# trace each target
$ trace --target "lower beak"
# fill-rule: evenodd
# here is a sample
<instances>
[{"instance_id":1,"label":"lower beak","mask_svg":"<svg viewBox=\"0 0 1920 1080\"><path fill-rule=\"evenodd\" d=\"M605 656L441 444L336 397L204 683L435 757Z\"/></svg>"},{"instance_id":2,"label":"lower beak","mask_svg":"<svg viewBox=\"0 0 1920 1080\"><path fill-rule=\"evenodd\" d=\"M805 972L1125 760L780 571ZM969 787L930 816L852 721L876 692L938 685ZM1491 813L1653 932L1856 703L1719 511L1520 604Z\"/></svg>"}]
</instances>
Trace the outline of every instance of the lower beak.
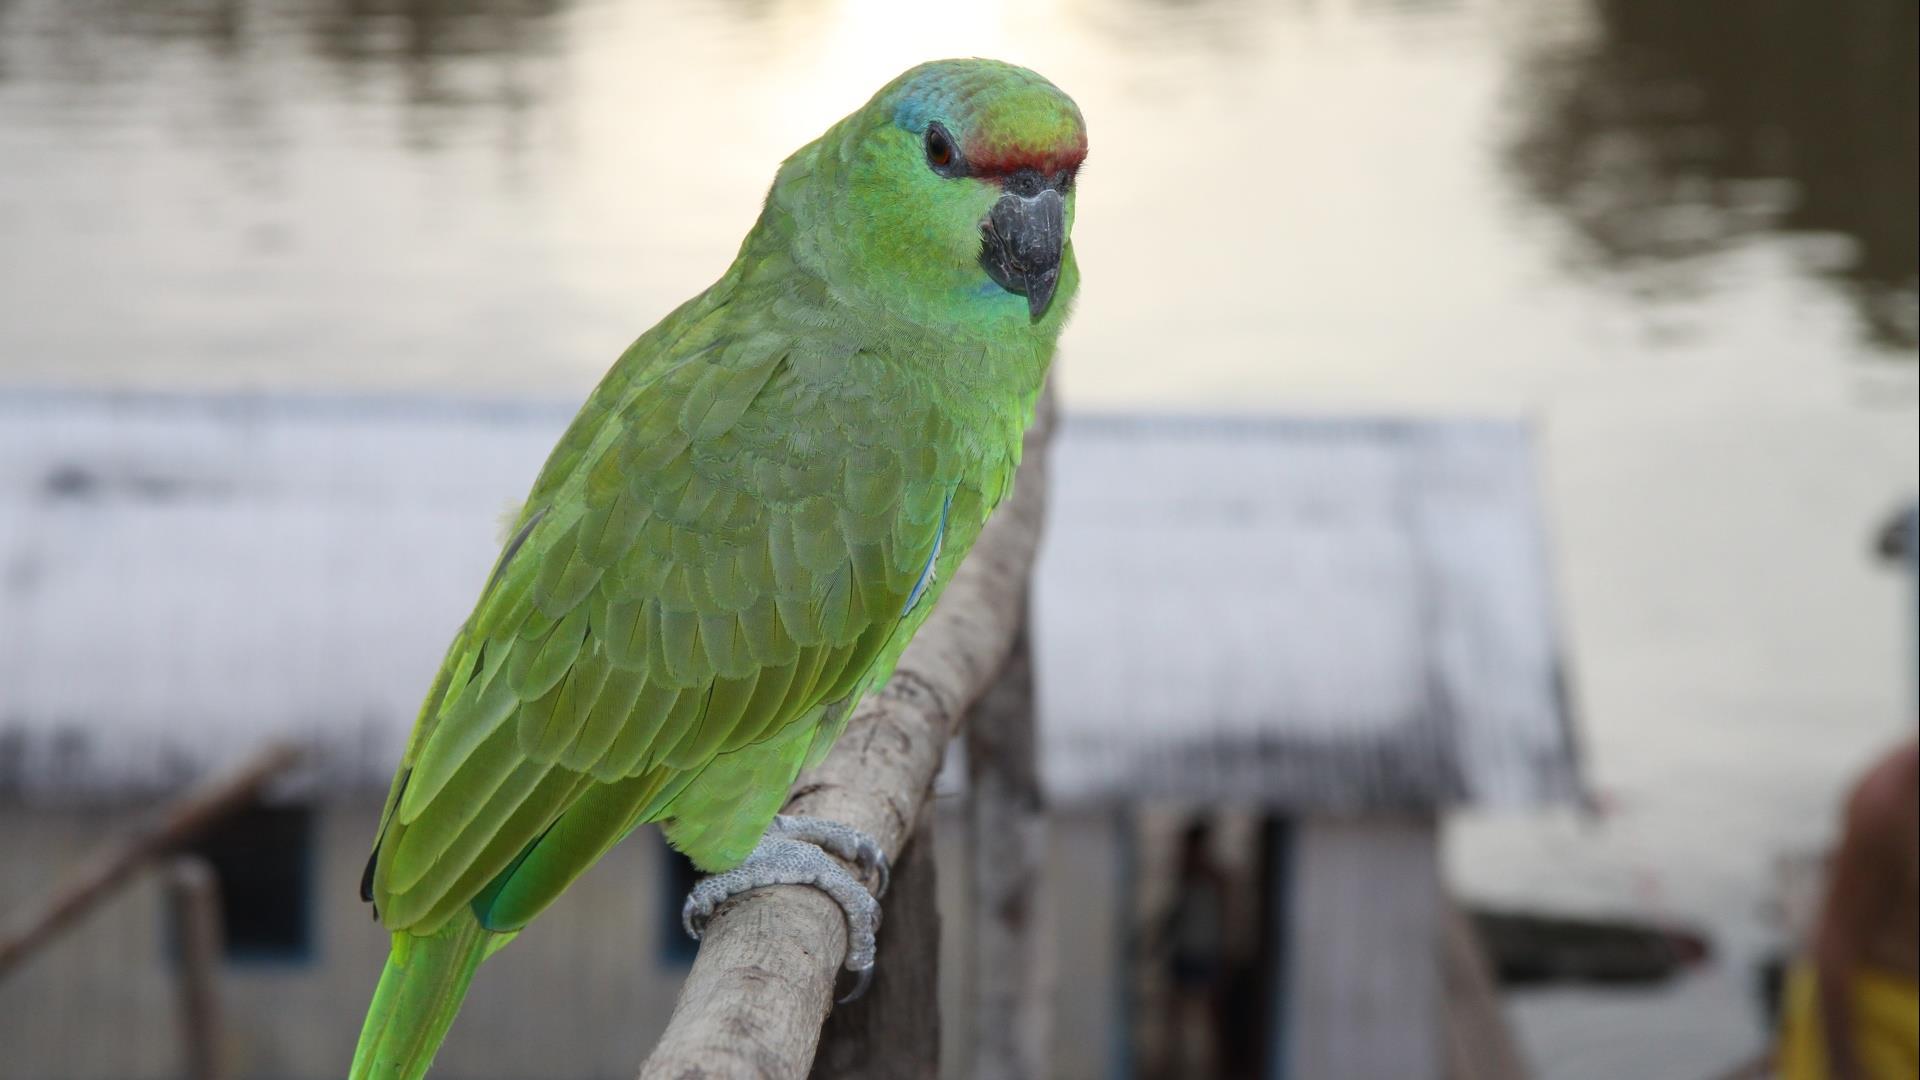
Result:
<instances>
[{"instance_id":1,"label":"lower beak","mask_svg":"<svg viewBox=\"0 0 1920 1080\"><path fill-rule=\"evenodd\" d=\"M991 278L1007 291L1027 298L1031 320L1037 321L1046 313L1058 284L1059 266L1065 239L1064 204L1060 191L1048 186L1027 197L1009 191L998 199L983 226L980 262Z\"/></svg>"}]
</instances>

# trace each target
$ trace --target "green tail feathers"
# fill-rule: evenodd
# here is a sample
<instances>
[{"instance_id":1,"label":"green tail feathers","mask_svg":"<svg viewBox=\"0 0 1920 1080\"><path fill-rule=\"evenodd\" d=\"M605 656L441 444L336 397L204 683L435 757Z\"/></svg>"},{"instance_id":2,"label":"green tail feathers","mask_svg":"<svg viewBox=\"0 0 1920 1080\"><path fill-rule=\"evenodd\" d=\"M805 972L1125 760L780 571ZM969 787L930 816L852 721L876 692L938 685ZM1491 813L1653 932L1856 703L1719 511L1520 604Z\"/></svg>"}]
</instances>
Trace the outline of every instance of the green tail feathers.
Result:
<instances>
[{"instance_id":1,"label":"green tail feathers","mask_svg":"<svg viewBox=\"0 0 1920 1080\"><path fill-rule=\"evenodd\" d=\"M402 932L394 933L391 950L369 1008L350 1071L349 1080L419 1080L424 1077L463 1000L479 964L515 935L486 932L472 916L460 913L434 935L424 937Z\"/></svg>"}]
</instances>

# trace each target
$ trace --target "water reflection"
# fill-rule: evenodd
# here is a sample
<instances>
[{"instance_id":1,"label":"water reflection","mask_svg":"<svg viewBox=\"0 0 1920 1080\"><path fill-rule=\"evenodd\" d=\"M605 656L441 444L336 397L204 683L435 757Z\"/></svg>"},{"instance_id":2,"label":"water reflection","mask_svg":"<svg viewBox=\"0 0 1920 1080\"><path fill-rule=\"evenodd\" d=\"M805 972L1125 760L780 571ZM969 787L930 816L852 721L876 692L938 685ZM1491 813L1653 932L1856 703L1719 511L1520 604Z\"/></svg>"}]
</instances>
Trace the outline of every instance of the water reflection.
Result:
<instances>
[{"instance_id":1,"label":"water reflection","mask_svg":"<svg viewBox=\"0 0 1920 1080\"><path fill-rule=\"evenodd\" d=\"M1624 270L1648 295L1683 297L1711 285L1707 262L1761 232L1828 234L1832 243L1808 242L1802 256L1808 270L1835 280L1851 294L1868 338L1906 353L1918 342L1915 281L1920 231L1916 213L1916 6L1909 0L1871 0L1833 5L1791 0L1596 0L1597 31L1538 46L1522 62L1516 88L1523 119L1509 158L1527 189L1567 216L1585 242L1580 255L1612 270Z\"/></svg>"},{"instance_id":2,"label":"water reflection","mask_svg":"<svg viewBox=\"0 0 1920 1080\"><path fill-rule=\"evenodd\" d=\"M314 4L305 18L319 54L331 61L343 92L367 77L367 69L390 63L402 73L401 94L410 111L406 132L409 145L431 147L443 134L436 113L447 109L497 108L507 122L505 146L510 152L525 144L517 116L539 99L544 80L518 62L527 57L549 58L555 54L557 16L566 8L565 0L323 0Z\"/></svg>"},{"instance_id":3,"label":"water reflection","mask_svg":"<svg viewBox=\"0 0 1920 1080\"><path fill-rule=\"evenodd\" d=\"M284 5L248 0L76 0L40 4L0 0L0 30L25 48L0 48L0 80L25 77L54 86L99 88L161 76L170 83L182 73L164 70L167 55L154 46L191 46L226 66L192 73L219 81L245 80L260 96L286 98L287 84L262 77L258 64L303 63L310 56L326 61L333 69L335 93L350 100L382 92L385 68L399 73L400 100L414 106L520 107L537 92L538 81L517 77L516 62L556 55L558 18L569 6L566 0L302 0Z\"/></svg>"},{"instance_id":4,"label":"water reflection","mask_svg":"<svg viewBox=\"0 0 1920 1080\"><path fill-rule=\"evenodd\" d=\"M550 18L567 6L559 0L335 0L314 5L309 18L325 54L350 63L391 56L418 58L488 54L509 55L549 49Z\"/></svg>"}]
</instances>

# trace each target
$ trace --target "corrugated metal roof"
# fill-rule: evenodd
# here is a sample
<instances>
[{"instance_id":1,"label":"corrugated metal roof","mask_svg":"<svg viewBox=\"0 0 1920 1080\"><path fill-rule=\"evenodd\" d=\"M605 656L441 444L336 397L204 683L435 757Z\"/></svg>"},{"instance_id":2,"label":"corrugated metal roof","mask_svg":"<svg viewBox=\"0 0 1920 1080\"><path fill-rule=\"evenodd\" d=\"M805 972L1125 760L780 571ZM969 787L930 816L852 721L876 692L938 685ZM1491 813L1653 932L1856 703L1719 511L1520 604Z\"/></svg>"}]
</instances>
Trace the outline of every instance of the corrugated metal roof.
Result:
<instances>
[{"instance_id":1,"label":"corrugated metal roof","mask_svg":"<svg viewBox=\"0 0 1920 1080\"><path fill-rule=\"evenodd\" d=\"M1575 798L1579 785L1527 428L1510 422L1317 419L1260 420L1068 419L1054 448L1048 527L1033 598L1045 778L1055 799L1078 800L1151 796L1249 802L1318 811L1479 803L1524 804Z\"/></svg>"},{"instance_id":2,"label":"corrugated metal roof","mask_svg":"<svg viewBox=\"0 0 1920 1080\"><path fill-rule=\"evenodd\" d=\"M1551 686L1556 656L1523 430L1505 425L1310 422L1273 424L1069 421L1055 452L1052 525L1035 597L1048 777L1057 797L1086 798L1142 792L1309 802L1421 803L1469 796L1513 802L1572 790L1572 752ZM318 781L331 785L384 786L431 674L497 552L499 521L526 489L572 409L369 400L0 394L0 792L34 798L149 793L246 754L271 737L320 746Z\"/></svg>"},{"instance_id":3,"label":"corrugated metal roof","mask_svg":"<svg viewBox=\"0 0 1920 1080\"><path fill-rule=\"evenodd\" d=\"M571 410L420 405L395 401L0 395L0 787L33 796L155 790L247 753L271 737L295 738L322 747L323 780L384 786L442 653L499 551L499 519L526 490Z\"/></svg>"}]
</instances>

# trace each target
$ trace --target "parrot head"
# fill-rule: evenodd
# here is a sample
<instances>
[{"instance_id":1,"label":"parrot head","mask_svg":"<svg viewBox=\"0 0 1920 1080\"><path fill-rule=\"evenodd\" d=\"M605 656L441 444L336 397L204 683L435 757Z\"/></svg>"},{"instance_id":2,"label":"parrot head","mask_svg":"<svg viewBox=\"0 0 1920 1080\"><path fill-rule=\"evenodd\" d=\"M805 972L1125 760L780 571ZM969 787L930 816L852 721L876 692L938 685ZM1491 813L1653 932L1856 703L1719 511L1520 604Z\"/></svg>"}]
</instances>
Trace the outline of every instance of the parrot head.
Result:
<instances>
[{"instance_id":1,"label":"parrot head","mask_svg":"<svg viewBox=\"0 0 1920 1080\"><path fill-rule=\"evenodd\" d=\"M1078 278L1069 241L1074 215L1076 177L1087 151L1084 121L1073 100L1034 71L993 60L939 60L909 69L821 139L834 153L830 181L833 228L848 250L857 254L869 288L897 307L968 322L994 322L1014 318L1057 331Z\"/></svg>"}]
</instances>

